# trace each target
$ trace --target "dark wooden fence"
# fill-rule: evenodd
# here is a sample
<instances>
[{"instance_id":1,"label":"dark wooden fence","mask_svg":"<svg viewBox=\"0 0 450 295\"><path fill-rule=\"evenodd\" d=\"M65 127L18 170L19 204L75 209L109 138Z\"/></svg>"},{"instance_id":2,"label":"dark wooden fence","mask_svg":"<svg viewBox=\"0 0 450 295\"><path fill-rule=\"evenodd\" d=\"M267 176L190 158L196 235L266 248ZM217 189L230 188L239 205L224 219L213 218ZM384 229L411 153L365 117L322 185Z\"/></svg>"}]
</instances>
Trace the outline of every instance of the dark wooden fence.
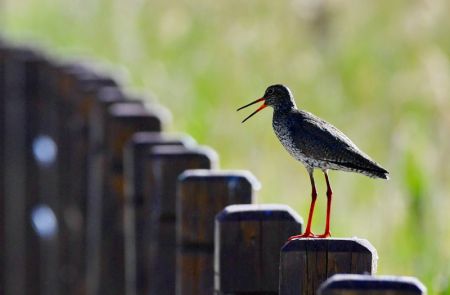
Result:
<instances>
[{"instance_id":1,"label":"dark wooden fence","mask_svg":"<svg viewBox=\"0 0 450 295\"><path fill-rule=\"evenodd\" d=\"M256 205L254 195L260 184L249 171L218 170L218 156L211 148L199 146L189 135L165 133L164 129L167 117L160 106L143 104L139 99L131 98L114 78L84 65L55 60L36 49L0 42L0 295L49 295L58 294L77 295L124 294L129 295L284 294L422 294L426 291L418 281L408 278L371 276L376 272L377 253L368 241L359 239L305 239L286 242L288 237L301 231L302 219L286 205Z\"/></svg>"}]
</instances>

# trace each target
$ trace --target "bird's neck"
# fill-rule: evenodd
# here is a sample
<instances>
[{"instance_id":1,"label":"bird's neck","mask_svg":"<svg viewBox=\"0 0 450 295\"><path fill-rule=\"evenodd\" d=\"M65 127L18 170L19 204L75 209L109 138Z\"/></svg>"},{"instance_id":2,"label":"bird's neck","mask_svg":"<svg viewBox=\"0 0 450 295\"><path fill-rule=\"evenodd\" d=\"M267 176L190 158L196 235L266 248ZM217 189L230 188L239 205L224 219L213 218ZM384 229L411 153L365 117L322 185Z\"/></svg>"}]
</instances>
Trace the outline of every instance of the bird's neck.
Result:
<instances>
[{"instance_id":1,"label":"bird's neck","mask_svg":"<svg viewBox=\"0 0 450 295\"><path fill-rule=\"evenodd\" d=\"M279 105L275 105L274 108L274 112L277 113L288 113L292 111L293 110L297 109L295 102L292 101L289 103Z\"/></svg>"}]
</instances>

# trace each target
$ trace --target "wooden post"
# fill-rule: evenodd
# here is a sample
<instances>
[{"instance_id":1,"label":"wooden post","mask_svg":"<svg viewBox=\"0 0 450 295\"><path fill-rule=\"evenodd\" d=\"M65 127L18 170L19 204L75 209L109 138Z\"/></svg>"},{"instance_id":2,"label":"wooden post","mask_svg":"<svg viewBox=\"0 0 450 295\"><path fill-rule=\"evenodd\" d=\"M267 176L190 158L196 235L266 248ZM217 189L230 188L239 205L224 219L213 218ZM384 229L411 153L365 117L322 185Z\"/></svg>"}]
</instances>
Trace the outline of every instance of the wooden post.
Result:
<instances>
[{"instance_id":1,"label":"wooden post","mask_svg":"<svg viewBox=\"0 0 450 295\"><path fill-rule=\"evenodd\" d=\"M4 172L4 164L3 159L4 155L3 152L3 148L5 140L4 135L4 106L6 93L5 92L5 60L8 49L4 43L0 43L0 203L1 201L0 208L3 206L4 194L3 184ZM3 240L0 240L0 252L3 253ZM0 215L3 215L3 209L0 213ZM2 290L2 287L0 287L0 294ZM0 235L0 239L1 239L3 235ZM4 224L1 219L1 224ZM2 271L0 268L0 274ZM3 286L2 281L0 283Z\"/></svg>"},{"instance_id":2,"label":"wooden post","mask_svg":"<svg viewBox=\"0 0 450 295\"><path fill-rule=\"evenodd\" d=\"M62 279L62 292L69 294L85 294L86 286L86 240L88 175L89 153L89 115L97 101L99 92L105 87L113 87L118 84L111 78L100 76L84 68L74 65L69 67L67 65L54 67L51 72L55 81L48 88L53 85L54 91L58 90L53 96L59 98L58 105L60 112L59 120L57 141L64 147L61 151L60 159L62 163L58 177L63 179L58 180L62 198L60 206L61 223L60 230L60 244L61 254L60 271Z\"/></svg>"},{"instance_id":3,"label":"wooden post","mask_svg":"<svg viewBox=\"0 0 450 295\"><path fill-rule=\"evenodd\" d=\"M378 276L346 274L336 274L331 277L321 285L318 291L318 295L423 295L427 293L425 286L417 279L412 277L386 276Z\"/></svg>"},{"instance_id":4,"label":"wooden post","mask_svg":"<svg viewBox=\"0 0 450 295\"><path fill-rule=\"evenodd\" d=\"M4 175L5 211L5 269L9 269L5 274L5 294L36 294L42 291L40 273L41 243L42 239L55 238L56 232L52 231L43 232L40 228L32 225L33 216L32 212L39 202L38 191L37 164L34 159L33 146L33 140L36 136L38 107L39 103L37 95L38 91L38 65L40 58L35 52L27 49L13 48L4 57L4 90L6 95L4 107L4 145L4 163L5 171ZM53 280L46 287L52 287Z\"/></svg>"},{"instance_id":5,"label":"wooden post","mask_svg":"<svg viewBox=\"0 0 450 295\"><path fill-rule=\"evenodd\" d=\"M150 206L145 239L148 243L148 255L149 271L146 278L148 281L149 290L148 294L173 295L175 292L175 270L176 262L175 258L176 242L176 185L179 175L186 170L191 169L206 169L215 168L217 164L217 155L212 149L199 147L186 149L181 147L168 146L153 148L147 158L146 169L147 184L145 190L145 197L148 198Z\"/></svg>"},{"instance_id":6,"label":"wooden post","mask_svg":"<svg viewBox=\"0 0 450 295\"><path fill-rule=\"evenodd\" d=\"M0 39L0 294L5 294L4 266L5 256L4 258L5 248L5 227L4 229L5 222L4 201L5 203L4 190L4 168L5 170L4 161L4 145L5 141L4 132L4 106L6 94L5 91L5 69L4 65L7 51L8 51L8 47Z\"/></svg>"},{"instance_id":7,"label":"wooden post","mask_svg":"<svg viewBox=\"0 0 450 295\"><path fill-rule=\"evenodd\" d=\"M106 172L106 124L108 109L112 104L124 101L124 96L120 88L113 86L108 87L104 87L98 91L96 99L89 114L89 125L88 143L89 147L88 156L88 184L87 199L86 254L86 294L91 295L95 295L99 294L101 262L100 251L101 253L102 233L102 204L105 194L106 180L105 176Z\"/></svg>"},{"instance_id":8,"label":"wooden post","mask_svg":"<svg viewBox=\"0 0 450 295\"><path fill-rule=\"evenodd\" d=\"M43 123L41 133L44 140L48 142L52 141L56 147L56 161L51 163L43 177L42 181L49 183L47 186L52 188L54 194L58 195L58 209L56 213L59 222L58 226L59 252L59 269L57 275L61 282L61 287L60 292L70 294L68 284L73 278L75 271L73 267L69 262L71 255L80 249L80 245L70 245L73 240L73 235L69 232L68 225L74 216L67 216L66 206L69 202L69 189L74 179L70 179L70 166L69 159L73 151L69 138L70 126L72 126L71 117L73 110L72 105L69 104L70 98L74 96L77 90L73 82L77 77L74 72L80 72L78 65L72 64L68 65L64 64L53 64L44 70L43 76L45 104L43 105L45 114L42 119ZM85 68L83 72L87 71Z\"/></svg>"},{"instance_id":9,"label":"wooden post","mask_svg":"<svg viewBox=\"0 0 450 295\"><path fill-rule=\"evenodd\" d=\"M147 254L148 242L145 238L145 228L146 222L150 215L149 211L150 207L148 203L149 199L145 197L144 193L145 173L145 160L152 147L159 146L180 146L191 147L196 143L193 139L186 135L178 135L166 134L159 132L139 132L134 134L125 149L124 156L125 198L124 224L125 238L125 248L126 290L126 294L148 294L148 282L145 277L148 272Z\"/></svg>"},{"instance_id":10,"label":"wooden post","mask_svg":"<svg viewBox=\"0 0 450 295\"><path fill-rule=\"evenodd\" d=\"M375 248L366 240L354 238L352 239L332 239L298 239L292 240L285 244L281 250L280 271L280 295L299 295L316 294L318 287L328 278L334 274L341 273L346 273L361 274L365 273L372 274L376 272L376 266L377 254Z\"/></svg>"},{"instance_id":11,"label":"wooden post","mask_svg":"<svg viewBox=\"0 0 450 295\"><path fill-rule=\"evenodd\" d=\"M177 193L177 244L176 295L194 295L213 294L214 288L214 218L225 206L232 204L251 204L254 198L254 190L259 188L259 184L255 177L248 171L191 170L186 170L179 178Z\"/></svg>"},{"instance_id":12,"label":"wooden post","mask_svg":"<svg viewBox=\"0 0 450 295\"><path fill-rule=\"evenodd\" d=\"M60 109L58 108L61 98L56 91L57 87L55 69L56 65L50 59L48 62L42 65L39 69L39 98L36 134L33 140L34 153L37 166L37 178L39 190L35 193L39 195L39 206L35 211L35 216L43 215L44 218L51 216L55 221L57 229L57 240L51 244L47 245L47 249L43 254L47 256L42 258L41 264L41 270L43 273L40 280L47 281L55 280L58 285L57 293L61 292L62 284L68 269L61 267L62 255L66 252L61 247L64 220L61 211L61 205L68 193L59 184L62 171L66 171L67 167L62 168L61 158L67 150L63 146L64 143L59 140L60 130L66 117L61 115Z\"/></svg>"},{"instance_id":13,"label":"wooden post","mask_svg":"<svg viewBox=\"0 0 450 295\"><path fill-rule=\"evenodd\" d=\"M101 247L100 294L125 294L125 275L124 222L123 218L125 205L123 163L123 152L125 145L131 138L134 133L140 131L161 131L163 119L156 113L152 113L142 105L134 103L118 103L112 105L108 111L105 133L106 155L105 193L103 197L101 216L102 220L101 235L102 236Z\"/></svg>"},{"instance_id":14,"label":"wooden post","mask_svg":"<svg viewBox=\"0 0 450 295\"><path fill-rule=\"evenodd\" d=\"M36 166L36 178L38 190L35 193L38 199L38 203L33 206L31 213L31 218L34 230L40 237L40 256L39 275L41 283L39 294L54 294L60 292L61 280L63 277L59 264L60 254L59 242L62 217L60 209L60 205L65 192L61 190L58 186L59 169L58 152L64 151L58 146L57 135L58 127L61 121L58 115L57 103L58 99L50 93L49 88L52 83L48 71L52 66L52 61L47 59L41 61L36 65L38 90L32 94L36 97L37 102L32 111L35 117L34 125L35 133L32 140L33 156L33 161ZM52 235L48 235L45 231L39 230L38 224L43 222L39 220L52 220L54 229Z\"/></svg>"},{"instance_id":15,"label":"wooden post","mask_svg":"<svg viewBox=\"0 0 450 295\"><path fill-rule=\"evenodd\" d=\"M301 231L302 220L292 209L284 205L232 205L227 207L216 216L215 231L215 251L214 255L215 291L216 295L227 294L278 294L280 249L289 237Z\"/></svg>"}]
</instances>

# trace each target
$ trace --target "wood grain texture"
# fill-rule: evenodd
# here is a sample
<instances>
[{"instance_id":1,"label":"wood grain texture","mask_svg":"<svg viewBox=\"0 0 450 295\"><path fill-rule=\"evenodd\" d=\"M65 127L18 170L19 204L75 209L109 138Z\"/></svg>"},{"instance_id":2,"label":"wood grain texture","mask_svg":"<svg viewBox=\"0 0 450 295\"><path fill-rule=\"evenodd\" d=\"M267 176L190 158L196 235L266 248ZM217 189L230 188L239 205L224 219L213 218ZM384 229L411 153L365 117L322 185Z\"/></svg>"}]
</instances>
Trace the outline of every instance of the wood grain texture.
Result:
<instances>
[{"instance_id":1,"label":"wood grain texture","mask_svg":"<svg viewBox=\"0 0 450 295\"><path fill-rule=\"evenodd\" d=\"M149 242L149 272L147 278L149 285L149 294L168 294L173 295L175 292L175 271L176 261L175 257L176 243L176 234L175 230L176 220L176 185L180 174L186 170L191 169L208 169L217 167L217 154L211 149L202 147L188 148L168 146L166 147L156 147L152 148L147 158L146 171L147 175L146 196L150 201L150 214L147 225L146 235L145 239Z\"/></svg>"},{"instance_id":2,"label":"wood grain texture","mask_svg":"<svg viewBox=\"0 0 450 295\"><path fill-rule=\"evenodd\" d=\"M200 295L213 293L214 289L213 256L214 244L214 218L226 206L232 204L248 204L253 202L255 189L259 188L259 184L252 174L247 171L192 170L186 170L179 178L177 193L177 282L176 294L181 295L195 294Z\"/></svg>"},{"instance_id":3,"label":"wood grain texture","mask_svg":"<svg viewBox=\"0 0 450 295\"><path fill-rule=\"evenodd\" d=\"M87 220L86 279L86 294L91 295L99 295L101 264L102 259L101 254L103 239L103 234L102 230L104 222L102 214L103 210L103 204L106 199L107 185L106 170L107 172L106 157L107 147L106 138L107 115L109 106L115 103L123 102L125 98L119 87L109 86L99 90L94 104L89 114L89 150L88 159L89 163L88 170L88 181Z\"/></svg>"},{"instance_id":4,"label":"wood grain texture","mask_svg":"<svg viewBox=\"0 0 450 295\"><path fill-rule=\"evenodd\" d=\"M214 272L213 265L213 255L212 251L197 251L185 248L177 249L177 271L176 294L213 294L213 276ZM183 273L180 277L179 273Z\"/></svg>"},{"instance_id":5,"label":"wood grain texture","mask_svg":"<svg viewBox=\"0 0 450 295\"><path fill-rule=\"evenodd\" d=\"M61 67L56 67L50 70L46 80L50 85L46 88L51 90L47 95L52 101L56 98L65 97L62 101L56 100L58 108L60 123L56 125L63 140L58 139L58 145L62 147L61 154L65 161L65 165L60 170L57 176L66 178L59 181L59 191L64 192L60 205L60 247L62 260L60 264L63 271L61 292L76 295L85 293L86 287L86 260L87 222L89 159L89 116L97 100L99 92L105 87L118 86L112 78L97 75L87 69L83 69L77 66L69 72L65 71L67 66ZM51 80L56 80L59 85L54 85ZM54 88L59 88L59 92L55 93Z\"/></svg>"},{"instance_id":6,"label":"wood grain texture","mask_svg":"<svg viewBox=\"0 0 450 295\"><path fill-rule=\"evenodd\" d=\"M412 277L390 276L374 276L366 275L344 274L338 274L332 276L321 285L318 291L318 295L422 295L427 293L425 286L417 279Z\"/></svg>"},{"instance_id":7,"label":"wood grain texture","mask_svg":"<svg viewBox=\"0 0 450 295\"><path fill-rule=\"evenodd\" d=\"M111 105L108 109L105 130L106 158L105 191L104 200L102 204L102 238L100 280L100 287L99 289L101 294L123 294L125 291L125 276L124 223L123 217L125 204L124 187L123 158L123 151L126 144L130 139L134 133L141 131L161 131L162 125L162 120L157 113L153 113L140 104L123 102Z\"/></svg>"},{"instance_id":8,"label":"wood grain texture","mask_svg":"<svg viewBox=\"0 0 450 295\"><path fill-rule=\"evenodd\" d=\"M284 205L230 205L217 215L215 223L215 251L214 255L215 289L215 294L278 294L280 249L289 237L301 230L302 220L292 209Z\"/></svg>"},{"instance_id":9,"label":"wood grain texture","mask_svg":"<svg viewBox=\"0 0 450 295\"><path fill-rule=\"evenodd\" d=\"M351 273L360 274L367 273L372 274L376 272L376 265L377 255L376 251L368 241L361 239L336 239L298 239L290 241L284 245L281 251L280 270L280 289L279 293L284 295L299 294L316 294L318 288L325 280L334 274L341 273Z\"/></svg>"},{"instance_id":10,"label":"wood grain texture","mask_svg":"<svg viewBox=\"0 0 450 295\"><path fill-rule=\"evenodd\" d=\"M142 102L126 100L119 87L110 86L100 89L89 116L89 153L88 182L87 227L87 263L86 267L87 289L87 295L96 295L109 288L109 280L113 280L119 284L124 282L124 278L117 280L109 277L107 273L114 271L108 266L117 262L121 264L122 260L111 260L121 258L120 253L109 257L112 247L109 247L111 240L117 240L121 238L120 231L124 227L120 227L121 219L109 222L121 214L117 210L121 201L118 192L119 187L114 185L114 176L119 176L122 164L114 169L114 163L119 161L118 157L117 145L124 144L132 135L133 128L125 124L125 130L119 128L120 136L115 142L114 138L115 134L111 132L117 123L109 108L114 105L132 105L139 108L143 108ZM118 272L124 272L122 267Z\"/></svg>"},{"instance_id":11,"label":"wood grain texture","mask_svg":"<svg viewBox=\"0 0 450 295\"><path fill-rule=\"evenodd\" d=\"M125 204L124 218L126 273L126 295L139 294L148 294L148 281L146 278L148 271L147 254L146 256L149 241L145 239L145 227L147 219L150 215L149 199L145 197L144 193L145 173L145 159L151 148L157 146L193 146L195 142L191 137L181 134L167 134L159 132L139 132L134 134L126 146L124 154Z\"/></svg>"}]
</instances>

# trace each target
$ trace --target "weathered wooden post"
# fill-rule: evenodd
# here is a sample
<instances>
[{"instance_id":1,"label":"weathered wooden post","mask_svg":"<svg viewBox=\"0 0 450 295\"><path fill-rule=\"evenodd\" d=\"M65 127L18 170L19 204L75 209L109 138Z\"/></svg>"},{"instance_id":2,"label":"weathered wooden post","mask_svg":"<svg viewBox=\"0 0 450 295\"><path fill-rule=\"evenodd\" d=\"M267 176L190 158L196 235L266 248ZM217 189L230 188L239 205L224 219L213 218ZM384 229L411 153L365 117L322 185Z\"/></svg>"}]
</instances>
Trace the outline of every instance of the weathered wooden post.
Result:
<instances>
[{"instance_id":1,"label":"weathered wooden post","mask_svg":"<svg viewBox=\"0 0 450 295\"><path fill-rule=\"evenodd\" d=\"M124 222L125 240L125 249L126 291L126 295L137 294L148 294L148 281L146 277L148 273L148 241L145 234L147 220L151 214L150 209L149 199L145 197L144 191L146 179L145 170L146 158L152 147L159 146L181 146L190 147L194 146L195 142L192 138L186 135L181 135L167 134L159 132L139 132L134 134L125 148L124 155L125 199Z\"/></svg>"},{"instance_id":2,"label":"weathered wooden post","mask_svg":"<svg viewBox=\"0 0 450 295\"><path fill-rule=\"evenodd\" d=\"M232 204L251 204L254 198L254 192L260 185L254 176L248 171L193 170L192 170L186 170L179 178L177 193L177 243L176 294L193 295L213 294L214 290L214 224L215 216L225 207Z\"/></svg>"},{"instance_id":3,"label":"weathered wooden post","mask_svg":"<svg viewBox=\"0 0 450 295\"><path fill-rule=\"evenodd\" d=\"M73 130L79 123L74 120L75 107L73 102L79 93L79 78L85 75L92 75L89 69L75 63L67 64L60 63L55 65L48 70L47 83L51 83L48 88L52 89L47 98L51 104L46 105L55 112L52 120L54 123L47 127L48 130L46 135L54 140L58 149L57 156L57 165L56 172L54 176L59 197L59 205L58 216L60 221L59 226L59 275L61 282L61 293L71 294L76 292L84 286L77 278L80 266L85 260L77 255L85 248L78 242L78 233L74 230L82 221L81 217L78 211L72 209L72 204L71 191L75 184L78 184L79 179L72 177L71 171L73 170L71 159L75 151L71 136ZM76 280L77 286L73 288L75 282ZM74 257L78 257L75 263ZM77 189L84 189L78 186Z\"/></svg>"},{"instance_id":4,"label":"weathered wooden post","mask_svg":"<svg viewBox=\"0 0 450 295\"><path fill-rule=\"evenodd\" d=\"M4 266L5 256L4 258L5 248L5 230L4 226L5 222L4 215L4 204L5 200L4 195L4 187L3 183L4 179L4 144L5 140L4 133L4 106L6 93L5 92L5 79L4 62L6 57L5 54L8 49L7 45L0 39L0 226L0 269L0 294L5 294Z\"/></svg>"},{"instance_id":5,"label":"weathered wooden post","mask_svg":"<svg viewBox=\"0 0 450 295\"><path fill-rule=\"evenodd\" d=\"M232 205L227 207L216 216L215 231L215 252L214 256L215 294L278 294L280 249L289 237L301 231L302 220L292 209L284 205Z\"/></svg>"},{"instance_id":6,"label":"weathered wooden post","mask_svg":"<svg viewBox=\"0 0 450 295\"><path fill-rule=\"evenodd\" d=\"M70 170L69 171L69 177L71 181L68 192L70 203L66 208L68 215L73 214L69 212L78 211L81 216L82 222L84 225L86 217L86 206L88 178L88 173L89 137L91 131L89 127L89 117L99 98L99 93L105 89L118 87L117 82L111 78L89 73L79 73L74 81L76 92L72 100L72 106L73 112L70 119L70 124L67 129L69 132L69 140L72 152L69 159ZM73 228L69 225L72 234L80 230ZM81 235L85 235L84 229L81 229Z\"/></svg>"},{"instance_id":7,"label":"weathered wooden post","mask_svg":"<svg viewBox=\"0 0 450 295\"><path fill-rule=\"evenodd\" d=\"M91 295L97 295L99 292L101 261L102 261L100 256L102 239L101 233L102 229L102 203L105 195L106 179L105 181L106 167L106 145L105 140L106 120L109 106L124 101L124 95L119 87L111 86L109 87L104 87L98 91L95 102L90 111L89 117L88 152L88 178L87 205L86 270L86 294Z\"/></svg>"},{"instance_id":8,"label":"weathered wooden post","mask_svg":"<svg viewBox=\"0 0 450 295\"><path fill-rule=\"evenodd\" d=\"M33 215L35 206L39 206L37 169L36 152L33 148L33 141L36 136L39 99L38 66L42 58L32 50L19 48L14 48L4 54L4 90L6 95L4 106L4 161L5 231L5 269L9 269L5 274L5 294L43 294L43 288L47 290L54 288L53 280L43 286L40 277L41 241L56 238L56 227L41 227L39 215Z\"/></svg>"},{"instance_id":9,"label":"weathered wooden post","mask_svg":"<svg viewBox=\"0 0 450 295\"><path fill-rule=\"evenodd\" d=\"M176 185L180 174L186 170L191 169L208 169L217 167L218 158L217 155L213 150L203 147L187 148L170 146L153 148L149 154L146 161L147 184L145 190L145 198L149 198L150 209L148 209L150 213L146 226L147 230L145 239L149 242L148 246L149 256L149 272L146 278L148 281L149 290L148 294L173 295L175 292L175 273L176 261L175 257L176 243Z\"/></svg>"},{"instance_id":10,"label":"weathered wooden post","mask_svg":"<svg viewBox=\"0 0 450 295\"><path fill-rule=\"evenodd\" d=\"M355 274L336 274L331 277L321 285L318 291L318 295L423 295L427 293L425 286L417 279L412 277L386 276L354 275Z\"/></svg>"},{"instance_id":11,"label":"weathered wooden post","mask_svg":"<svg viewBox=\"0 0 450 295\"><path fill-rule=\"evenodd\" d=\"M104 170L101 181L102 185L99 216L100 216L99 246L99 253L100 257L99 272L100 277L98 292L93 294L124 294L125 290L125 266L124 235L123 231L124 227L123 219L124 199L123 150L125 146L135 132L142 131L160 131L164 120L159 114L151 112L139 103L122 102L111 105L107 110L102 139L102 144L104 148Z\"/></svg>"},{"instance_id":12,"label":"weathered wooden post","mask_svg":"<svg viewBox=\"0 0 450 295\"><path fill-rule=\"evenodd\" d=\"M375 248L366 240L354 238L350 239L340 239L333 238L329 239L298 239L292 240L285 244L281 250L280 271L280 295L304 295L315 294L321 283L331 276L339 273L368 274L372 274L376 272L376 266L377 254Z\"/></svg>"},{"instance_id":13,"label":"weathered wooden post","mask_svg":"<svg viewBox=\"0 0 450 295\"><path fill-rule=\"evenodd\" d=\"M53 127L59 151L58 156L58 170L57 183L59 191L64 195L65 202L61 202L62 207L60 214L64 215L66 211L66 203L70 203L70 191L74 181L71 177L71 164L70 159L74 151L70 137L72 127L77 123L73 121L73 115L74 111L73 102L78 93L78 85L80 77L93 74L87 69L78 64L61 64L54 68L52 73L55 80L55 89L54 106L57 111L55 121L59 123ZM64 248L70 238L68 233L70 225L64 221L61 225L61 235L62 247ZM71 255L68 253L62 253L63 263L69 259L66 255Z\"/></svg>"},{"instance_id":14,"label":"weathered wooden post","mask_svg":"<svg viewBox=\"0 0 450 295\"><path fill-rule=\"evenodd\" d=\"M59 121L57 133L57 141L63 148L59 158L61 163L58 183L63 198L60 205L61 216L60 231L60 246L61 252L60 271L62 279L62 292L69 294L84 294L86 289L86 240L88 175L89 151L89 116L98 99L98 93L105 87L113 87L118 85L112 78L101 76L77 65L64 65L54 67L51 73L53 77L53 83L56 93L52 95L58 97Z\"/></svg>"},{"instance_id":15,"label":"weathered wooden post","mask_svg":"<svg viewBox=\"0 0 450 295\"><path fill-rule=\"evenodd\" d=\"M6 54L8 50L8 47L0 41L0 199L1 203L0 205L0 209L2 209L4 196L3 180L4 176L3 148L5 140L4 135L4 106L6 93L5 92L5 65ZM4 249L3 248L3 240L0 240L0 250ZM1 288L0 286L0 292L2 291L3 283ZM3 215L3 209L0 214ZM0 239L1 239L3 235L0 235ZM3 271L0 269L0 273ZM3 222L0 223L3 224Z\"/></svg>"},{"instance_id":16,"label":"weathered wooden post","mask_svg":"<svg viewBox=\"0 0 450 295\"><path fill-rule=\"evenodd\" d=\"M58 117L58 97L54 96L50 88L53 86L49 72L53 66L53 61L48 59L38 62L37 69L37 78L38 90L34 93L38 101L33 110L35 118L35 134L32 144L34 160L36 164L36 176L38 189L35 193L38 199L38 203L33 208L31 214L32 225L36 232L41 237L40 248L40 256L39 275L41 283L41 289L38 294L50 294L59 293L63 276L62 271L59 267L60 253L60 231L62 218L60 206L66 193L58 187L58 183L60 168L60 163L58 157L63 151L58 145L58 129L62 120ZM53 236L48 237L44 230L40 229L43 220L52 220L54 231Z\"/></svg>"},{"instance_id":17,"label":"weathered wooden post","mask_svg":"<svg viewBox=\"0 0 450 295\"><path fill-rule=\"evenodd\" d=\"M38 175L40 207L41 212L51 211L57 223L58 236L57 241L54 245L48 245L40 267L45 276L41 275L43 281L57 280L58 292L68 292L66 286L73 273L73 269L67 264L67 257L78 250L78 247L72 249L68 247L71 236L66 231L66 225L68 220L64 215L64 207L68 200L68 188L71 183L68 174L70 166L67 160L72 152L67 136L70 130L72 107L66 102L77 92L76 87L62 87L61 79L71 74L72 68L52 60L49 60L39 68L39 94L40 100L38 112L36 136L33 142L36 162L38 163Z\"/></svg>"},{"instance_id":18,"label":"weathered wooden post","mask_svg":"<svg viewBox=\"0 0 450 295\"><path fill-rule=\"evenodd\" d=\"M70 167L68 160L72 152L71 146L68 135L70 131L71 122L70 115L72 112L72 106L67 103L77 90L69 78L77 79L73 72L80 70L77 65L72 64L70 65L54 63L43 69L42 79L45 102L43 106L42 126L40 126L40 142L49 147L53 146L54 151L53 160L49 162L47 169L42 174L41 182L47 183L44 187L53 194L57 196L58 202L56 214L58 221L58 241L59 245L58 249L59 267L57 275L61 284L60 292L69 293L68 287L68 283L73 277L74 269L68 264L69 256L78 251L80 245L74 245L74 248L70 248L73 236L68 232L67 225L73 217L68 219L67 218L65 207L69 200L69 188L72 183L69 175ZM88 71L83 68L83 72Z\"/></svg>"}]
</instances>

